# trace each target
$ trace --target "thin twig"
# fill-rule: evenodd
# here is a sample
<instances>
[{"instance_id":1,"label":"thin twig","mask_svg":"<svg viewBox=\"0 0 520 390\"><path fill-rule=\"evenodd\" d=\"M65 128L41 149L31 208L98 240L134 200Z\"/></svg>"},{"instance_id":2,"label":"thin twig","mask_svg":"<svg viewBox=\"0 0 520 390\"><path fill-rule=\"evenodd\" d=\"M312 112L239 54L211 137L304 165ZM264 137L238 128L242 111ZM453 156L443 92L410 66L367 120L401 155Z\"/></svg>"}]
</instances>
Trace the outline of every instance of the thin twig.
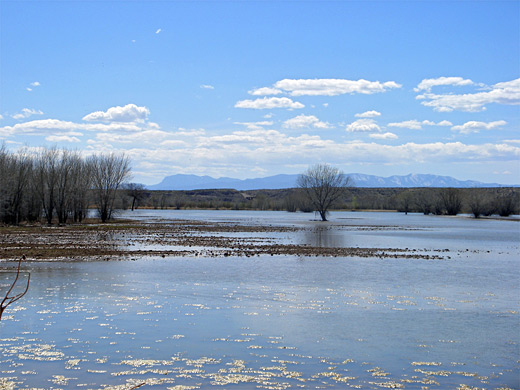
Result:
<instances>
[{"instance_id":1,"label":"thin twig","mask_svg":"<svg viewBox=\"0 0 520 390\"><path fill-rule=\"evenodd\" d=\"M29 271L28 274L27 284L25 290L21 293L11 296L10 295L14 288L19 278L21 265L21 262L27 258L23 255L19 260L17 270L16 277L5 296L0 304L0 321L4 311L7 307L21 298L26 294L29 288L30 280L31 275Z\"/></svg>"}]
</instances>

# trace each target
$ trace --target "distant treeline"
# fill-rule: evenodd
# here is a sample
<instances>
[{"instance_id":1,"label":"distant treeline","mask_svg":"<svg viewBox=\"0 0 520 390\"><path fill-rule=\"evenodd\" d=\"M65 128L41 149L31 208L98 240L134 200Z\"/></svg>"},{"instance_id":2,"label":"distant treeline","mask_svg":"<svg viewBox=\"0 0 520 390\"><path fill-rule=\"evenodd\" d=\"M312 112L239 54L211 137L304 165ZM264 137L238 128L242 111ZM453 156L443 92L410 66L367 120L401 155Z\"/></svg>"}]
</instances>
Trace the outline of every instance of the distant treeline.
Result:
<instances>
[{"instance_id":1,"label":"distant treeline","mask_svg":"<svg viewBox=\"0 0 520 390\"><path fill-rule=\"evenodd\" d=\"M87 214L88 209L94 207L103 222L111 218L122 183L130 176L130 160L123 155L109 154L96 154L85 158L77 151L53 148L48 149L44 148L35 153L24 150L14 153L8 151L3 144L0 148L0 223L15 225L24 222L39 222L43 220L49 224L56 222L62 224L70 221L81 222Z\"/></svg>"},{"instance_id":2,"label":"distant treeline","mask_svg":"<svg viewBox=\"0 0 520 390\"><path fill-rule=\"evenodd\" d=\"M142 185L127 182L130 176L130 161L125 155L107 154L96 154L85 158L77 151L53 148L42 148L36 153L23 150L15 153L8 151L3 144L0 148L0 223L13 225L29 222L61 223L80 222L87 216L89 210L94 209L102 222L109 220L116 209L133 209L137 207L157 209L224 209L247 210L277 210L309 212L315 211L301 189L239 191L230 189L179 191L149 191ZM473 188L469 189L439 188L353 188L346 189L333 208L337 210L395 210L403 212L420 212L425 214L454 215L461 213L472 213L475 217L493 215L509 216L519 211L520 188Z\"/></svg>"},{"instance_id":3,"label":"distant treeline","mask_svg":"<svg viewBox=\"0 0 520 390\"><path fill-rule=\"evenodd\" d=\"M462 189L450 188L360 188L355 187L346 189L343 196L336 204L334 210L394 210L402 212L418 212L426 214L447 215L455 215L461 213L470 213L477 217L493 215L508 216L519 212L520 188L466 188ZM150 191L140 187L138 195L134 189L120 195L120 208L130 208L133 202L135 207L141 207L157 209L224 209L247 210L275 210L313 212L313 208L300 189L238 191L229 189L177 191Z\"/></svg>"}]
</instances>

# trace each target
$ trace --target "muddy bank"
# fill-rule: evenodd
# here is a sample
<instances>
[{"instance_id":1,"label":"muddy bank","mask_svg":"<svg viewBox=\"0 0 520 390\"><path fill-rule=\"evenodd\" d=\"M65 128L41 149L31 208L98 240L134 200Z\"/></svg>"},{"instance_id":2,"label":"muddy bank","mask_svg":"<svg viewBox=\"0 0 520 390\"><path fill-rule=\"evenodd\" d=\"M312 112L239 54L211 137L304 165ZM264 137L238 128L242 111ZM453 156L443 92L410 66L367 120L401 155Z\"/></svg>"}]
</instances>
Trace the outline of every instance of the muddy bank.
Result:
<instances>
[{"instance_id":1,"label":"muddy bank","mask_svg":"<svg viewBox=\"0 0 520 390\"><path fill-rule=\"evenodd\" d=\"M427 251L420 251L416 249L400 248L323 247L296 243L291 237L309 228L292 226L253 225L206 222L190 220L171 220L158 223L145 223L133 221L119 221L115 223L103 224L91 223L80 225L54 226L32 226L0 228L0 259L13 260L25 255L28 260L97 260L130 259L145 256L196 256L215 257L273 255L346 257L440 259L449 258L447 250ZM391 226L358 226L354 229L395 229Z\"/></svg>"}]
</instances>

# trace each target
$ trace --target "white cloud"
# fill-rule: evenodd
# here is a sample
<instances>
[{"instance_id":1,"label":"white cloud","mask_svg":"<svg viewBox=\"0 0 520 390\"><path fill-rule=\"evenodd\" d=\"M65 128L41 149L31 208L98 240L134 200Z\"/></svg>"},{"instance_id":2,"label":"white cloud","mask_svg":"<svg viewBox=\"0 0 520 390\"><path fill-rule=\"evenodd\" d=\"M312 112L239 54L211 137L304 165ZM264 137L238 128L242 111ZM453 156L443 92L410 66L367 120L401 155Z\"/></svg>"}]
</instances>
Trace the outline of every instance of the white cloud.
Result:
<instances>
[{"instance_id":1,"label":"white cloud","mask_svg":"<svg viewBox=\"0 0 520 390\"><path fill-rule=\"evenodd\" d=\"M430 91L433 87L438 86L449 86L447 85L456 86L461 86L472 85L475 83L469 79L464 79L461 77L440 77L435 79L425 79L420 82L418 86L414 89L416 92L425 91Z\"/></svg>"},{"instance_id":2,"label":"white cloud","mask_svg":"<svg viewBox=\"0 0 520 390\"><path fill-rule=\"evenodd\" d=\"M139 132L127 133L116 133L102 132L96 134L96 139L106 144L114 143L131 144L131 143L136 144L142 145L146 144L150 145L154 145L172 137L171 133L160 130L144 130Z\"/></svg>"},{"instance_id":3,"label":"white cloud","mask_svg":"<svg viewBox=\"0 0 520 390\"><path fill-rule=\"evenodd\" d=\"M395 134L390 132L385 132L387 133L378 133L370 134L369 136L370 138L386 140L391 139L396 139L399 137Z\"/></svg>"},{"instance_id":4,"label":"white cloud","mask_svg":"<svg viewBox=\"0 0 520 390\"><path fill-rule=\"evenodd\" d=\"M498 83L492 86L490 90L488 91L459 95L453 94L440 94L440 95L429 93L417 96L416 99L425 100L420 103L425 106L432 107L435 111L442 112L449 112L456 110L470 112L475 112L482 111L486 109L485 105L493 103L508 105L520 105L520 78L512 81Z\"/></svg>"},{"instance_id":5,"label":"white cloud","mask_svg":"<svg viewBox=\"0 0 520 390\"><path fill-rule=\"evenodd\" d=\"M3 120L4 118L2 114L0 114L0 120Z\"/></svg>"},{"instance_id":6,"label":"white cloud","mask_svg":"<svg viewBox=\"0 0 520 390\"><path fill-rule=\"evenodd\" d=\"M406 121L390 123L386 126L390 127L394 127L411 129L418 130L422 129L422 123L416 120L408 120Z\"/></svg>"},{"instance_id":7,"label":"white cloud","mask_svg":"<svg viewBox=\"0 0 520 390\"><path fill-rule=\"evenodd\" d=\"M46 141L58 143L59 142L63 142L76 143L81 142L79 141L81 140L76 137L69 136L65 135L52 135L45 138Z\"/></svg>"},{"instance_id":8,"label":"white cloud","mask_svg":"<svg viewBox=\"0 0 520 390\"><path fill-rule=\"evenodd\" d=\"M355 114L355 117L364 118L372 118L380 116L381 114L380 112L373 110L369 111L368 111L361 113Z\"/></svg>"},{"instance_id":9,"label":"white cloud","mask_svg":"<svg viewBox=\"0 0 520 390\"><path fill-rule=\"evenodd\" d=\"M129 122L142 121L146 120L150 112L147 107L140 107L134 104L128 104L122 107L118 106L109 108L106 112L101 111L97 111L89 114L81 118L86 121L116 122Z\"/></svg>"},{"instance_id":10,"label":"white cloud","mask_svg":"<svg viewBox=\"0 0 520 390\"><path fill-rule=\"evenodd\" d=\"M36 81L31 83L30 82L30 87L26 87L26 90L30 92L31 91L33 90L33 87L39 87L41 85L40 82Z\"/></svg>"},{"instance_id":11,"label":"white cloud","mask_svg":"<svg viewBox=\"0 0 520 390\"><path fill-rule=\"evenodd\" d=\"M280 89L268 87L262 87L264 88L259 88L248 91L250 95L258 96L275 95L283 93Z\"/></svg>"},{"instance_id":12,"label":"white cloud","mask_svg":"<svg viewBox=\"0 0 520 390\"><path fill-rule=\"evenodd\" d=\"M12 118L17 119L24 119L29 117L33 115L41 115L45 114L40 110L37 110L33 109L23 108L20 113L12 115Z\"/></svg>"},{"instance_id":13,"label":"white cloud","mask_svg":"<svg viewBox=\"0 0 520 390\"><path fill-rule=\"evenodd\" d=\"M279 98L275 97L269 98L265 97L254 100L246 100L238 101L235 105L236 108L262 109L284 108L293 109L298 109L306 107L301 103L292 101L292 100L286 97Z\"/></svg>"},{"instance_id":14,"label":"white cloud","mask_svg":"<svg viewBox=\"0 0 520 390\"><path fill-rule=\"evenodd\" d=\"M402 86L393 81L384 82L363 80L329 79L285 79L279 81L274 84L275 88L288 92L293 96L314 95L331 96L345 94L352 94L357 93L366 94L381 93L393 88L399 88Z\"/></svg>"},{"instance_id":15,"label":"white cloud","mask_svg":"<svg viewBox=\"0 0 520 390\"><path fill-rule=\"evenodd\" d=\"M476 133L480 132L480 130L491 130L503 126L507 124L507 122L503 120L496 121L485 123L487 122L471 121L467 122L462 125L453 126L451 129L455 131L458 131L463 134Z\"/></svg>"},{"instance_id":16,"label":"white cloud","mask_svg":"<svg viewBox=\"0 0 520 390\"><path fill-rule=\"evenodd\" d=\"M214 86L205 84L201 85L200 84L200 88L204 89L208 89L213 90L214 88Z\"/></svg>"},{"instance_id":17,"label":"white cloud","mask_svg":"<svg viewBox=\"0 0 520 390\"><path fill-rule=\"evenodd\" d=\"M402 164L416 168L418 164L436 164L477 163L517 161L520 156L520 149L517 145L497 144L489 144L469 145L458 142L447 143L439 142L423 144L409 143L398 145L391 145L374 142L337 142L306 134L294 137L272 130L260 130L254 132L242 131L224 135L199 137L187 140L188 146L177 149L172 153L170 147L159 148L141 147L127 150L134 161L157 165L154 169L162 168L168 172L172 166L182 167L188 172L196 172L210 174L215 171L220 176L233 171L242 173L245 167L260 166L269 170L277 170L296 165L308 166L309 161L320 161L325 155L329 164L344 165L357 163L368 164Z\"/></svg>"},{"instance_id":18,"label":"white cloud","mask_svg":"<svg viewBox=\"0 0 520 390\"><path fill-rule=\"evenodd\" d=\"M302 114L290 119L285 121L282 126L285 128L296 129L315 127L314 128L326 129L332 127L327 122L323 122L319 120L316 116L310 115L306 115Z\"/></svg>"},{"instance_id":19,"label":"white cloud","mask_svg":"<svg viewBox=\"0 0 520 390\"><path fill-rule=\"evenodd\" d=\"M274 122L270 121L258 121L256 122L234 122L234 124L243 125L247 127L247 129L254 130L263 129L263 126L272 126Z\"/></svg>"},{"instance_id":20,"label":"white cloud","mask_svg":"<svg viewBox=\"0 0 520 390\"><path fill-rule=\"evenodd\" d=\"M46 119L42 120L35 120L27 122L15 124L14 126L10 126L0 127L0 133L10 136L17 134L26 134L41 135L50 132L54 133L59 132L61 133L66 132L88 131L97 132L132 131L131 132L143 130L143 126L139 126L135 123L116 123L104 124L98 123L92 124L78 123L53 119Z\"/></svg>"},{"instance_id":21,"label":"white cloud","mask_svg":"<svg viewBox=\"0 0 520 390\"><path fill-rule=\"evenodd\" d=\"M381 129L377 123L372 119L360 119L353 122L346 126L346 131L351 132L368 132L377 131L377 132L381 131Z\"/></svg>"},{"instance_id":22,"label":"white cloud","mask_svg":"<svg viewBox=\"0 0 520 390\"><path fill-rule=\"evenodd\" d=\"M440 122L436 123L432 121L426 120L421 121L423 122L416 120L408 120L406 121L390 123L387 126L391 127L404 128L415 130L421 130L423 125L424 126L452 126L452 123L448 121L444 120Z\"/></svg>"}]
</instances>

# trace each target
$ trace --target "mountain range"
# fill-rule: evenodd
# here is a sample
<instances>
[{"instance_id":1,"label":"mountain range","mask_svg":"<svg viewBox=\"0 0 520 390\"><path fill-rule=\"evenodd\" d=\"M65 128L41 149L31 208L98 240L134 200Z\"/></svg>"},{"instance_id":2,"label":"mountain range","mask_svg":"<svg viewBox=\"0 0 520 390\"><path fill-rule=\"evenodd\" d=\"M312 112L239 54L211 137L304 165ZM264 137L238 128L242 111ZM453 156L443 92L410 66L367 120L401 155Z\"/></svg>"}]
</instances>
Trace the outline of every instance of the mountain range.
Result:
<instances>
[{"instance_id":1,"label":"mountain range","mask_svg":"<svg viewBox=\"0 0 520 390\"><path fill-rule=\"evenodd\" d=\"M160 183L146 187L151 190L184 190L207 189L235 189L241 191L263 189L280 189L297 187L297 179L299 175L295 174L281 174L262 178L248 179L236 179L227 177L215 178L208 176L203 176L180 174L166 176ZM467 180L463 181L447 176L442 176L427 174L411 174L403 176L398 176L382 177L357 173L347 174L353 181L354 186L364 188L397 188L424 187L448 187L461 188L484 187L509 187L509 186L493 183L484 183L476 181Z\"/></svg>"}]
</instances>

